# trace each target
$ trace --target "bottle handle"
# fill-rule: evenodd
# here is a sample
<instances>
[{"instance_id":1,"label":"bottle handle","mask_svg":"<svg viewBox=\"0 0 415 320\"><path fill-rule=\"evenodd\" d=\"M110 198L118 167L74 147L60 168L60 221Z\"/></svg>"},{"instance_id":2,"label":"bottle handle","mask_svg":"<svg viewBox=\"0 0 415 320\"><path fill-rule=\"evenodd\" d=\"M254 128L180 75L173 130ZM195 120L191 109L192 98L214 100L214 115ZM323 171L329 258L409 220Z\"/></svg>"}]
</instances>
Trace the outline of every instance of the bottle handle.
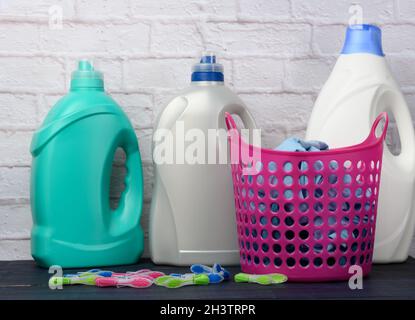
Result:
<instances>
[{"instance_id":1,"label":"bottle handle","mask_svg":"<svg viewBox=\"0 0 415 320\"><path fill-rule=\"evenodd\" d=\"M410 113L404 98L402 95L394 94L389 94L390 101L388 110L394 117L396 122L396 126L400 138L401 146L401 150L400 154L393 157L401 165L405 163L404 167L410 168L415 160L415 151L414 144L415 146L414 132L412 120Z\"/></svg>"},{"instance_id":2,"label":"bottle handle","mask_svg":"<svg viewBox=\"0 0 415 320\"><path fill-rule=\"evenodd\" d=\"M236 112L241 118L244 124L248 129L253 129L257 127L253 118L246 108L244 108L240 107L238 111L239 112Z\"/></svg>"},{"instance_id":3,"label":"bottle handle","mask_svg":"<svg viewBox=\"0 0 415 320\"><path fill-rule=\"evenodd\" d=\"M121 139L117 146L122 148L126 154L125 166L126 168L126 175L124 180L125 188L121 195L118 206L111 214L112 215L111 232L114 235L121 235L133 228L137 228L142 214L143 198L143 176L141 166L141 158L137 140L134 131L128 130L123 133Z\"/></svg>"}]
</instances>

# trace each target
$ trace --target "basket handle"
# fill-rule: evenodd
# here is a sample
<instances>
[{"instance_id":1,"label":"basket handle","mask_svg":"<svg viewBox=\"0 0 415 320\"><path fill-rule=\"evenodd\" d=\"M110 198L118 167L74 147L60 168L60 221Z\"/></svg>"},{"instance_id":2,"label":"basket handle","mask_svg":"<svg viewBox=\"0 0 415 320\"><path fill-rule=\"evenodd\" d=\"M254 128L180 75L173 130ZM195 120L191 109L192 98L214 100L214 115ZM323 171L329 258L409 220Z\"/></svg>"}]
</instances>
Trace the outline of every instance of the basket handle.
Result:
<instances>
[{"instance_id":1,"label":"basket handle","mask_svg":"<svg viewBox=\"0 0 415 320\"><path fill-rule=\"evenodd\" d=\"M228 131L231 131L232 129L236 130L238 129L235 121L229 112L225 112L225 121Z\"/></svg>"},{"instance_id":2,"label":"basket handle","mask_svg":"<svg viewBox=\"0 0 415 320\"><path fill-rule=\"evenodd\" d=\"M389 118L387 112L383 112L378 115L373 124L369 136L371 140L379 140L379 139L383 141L385 139L387 131L389 120ZM382 120L384 120L384 126L383 126L381 134L378 136L377 136L376 132Z\"/></svg>"}]
</instances>

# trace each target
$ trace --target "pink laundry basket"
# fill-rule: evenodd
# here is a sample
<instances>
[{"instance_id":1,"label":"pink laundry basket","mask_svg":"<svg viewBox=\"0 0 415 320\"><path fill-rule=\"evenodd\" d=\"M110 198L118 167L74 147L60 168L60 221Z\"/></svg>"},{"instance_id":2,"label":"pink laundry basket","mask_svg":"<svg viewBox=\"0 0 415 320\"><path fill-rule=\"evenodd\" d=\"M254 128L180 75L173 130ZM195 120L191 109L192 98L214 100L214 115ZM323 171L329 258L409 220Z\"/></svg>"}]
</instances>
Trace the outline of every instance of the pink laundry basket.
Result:
<instances>
[{"instance_id":1,"label":"pink laundry basket","mask_svg":"<svg viewBox=\"0 0 415 320\"><path fill-rule=\"evenodd\" d=\"M318 152L288 152L259 148L245 142L241 136L231 115L226 113L226 122L231 150L231 162L241 266L243 272L254 274L279 273L287 274L289 281L326 281L345 280L350 278L349 267L358 264L362 269L363 275L367 275L371 269L374 240L383 148L388 122L388 115L384 112L377 117L367 139L360 144L348 147ZM378 126L383 118L384 124L381 134L376 134Z\"/></svg>"}]
</instances>

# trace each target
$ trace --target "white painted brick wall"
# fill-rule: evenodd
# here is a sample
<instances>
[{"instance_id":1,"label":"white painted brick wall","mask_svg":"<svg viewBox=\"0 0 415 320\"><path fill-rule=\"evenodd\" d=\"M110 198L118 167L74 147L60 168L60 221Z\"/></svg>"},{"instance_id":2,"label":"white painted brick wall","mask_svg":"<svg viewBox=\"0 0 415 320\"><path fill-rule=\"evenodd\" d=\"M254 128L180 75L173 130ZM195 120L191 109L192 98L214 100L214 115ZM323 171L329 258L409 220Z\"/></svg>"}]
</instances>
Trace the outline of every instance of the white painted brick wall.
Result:
<instances>
[{"instance_id":1,"label":"white painted brick wall","mask_svg":"<svg viewBox=\"0 0 415 320\"><path fill-rule=\"evenodd\" d=\"M105 82L108 90L129 115L138 136L144 164L145 200L142 224L147 231L153 176L150 144L153 125L157 115L178 90L186 86L190 78L190 68L199 52L205 49L218 51L225 68L227 84L235 90L248 105L263 132L264 145L273 146L288 135L303 135L312 106L319 90L329 74L342 44L351 4L358 3L362 4L364 21L379 24L383 30L385 51L393 73L402 88L415 120L415 2L410 0L335 1L331 0L122 0L115 1L95 0L14 0L0 0L0 260L29 259L31 221L29 199L30 156L29 151L31 136L53 104L68 90L70 75L77 59L86 57L94 60L97 67L105 73ZM63 14L63 28L56 30L49 28L49 10L53 6L61 6ZM396 137L391 137L392 144L397 142Z\"/></svg>"},{"instance_id":2,"label":"white painted brick wall","mask_svg":"<svg viewBox=\"0 0 415 320\"><path fill-rule=\"evenodd\" d=\"M272 90L282 90L284 79L284 61L270 58L247 58L245 59L239 59L233 62L234 67L233 74L234 75L233 84L235 87L242 88L258 87L265 88L269 88Z\"/></svg>"}]
</instances>

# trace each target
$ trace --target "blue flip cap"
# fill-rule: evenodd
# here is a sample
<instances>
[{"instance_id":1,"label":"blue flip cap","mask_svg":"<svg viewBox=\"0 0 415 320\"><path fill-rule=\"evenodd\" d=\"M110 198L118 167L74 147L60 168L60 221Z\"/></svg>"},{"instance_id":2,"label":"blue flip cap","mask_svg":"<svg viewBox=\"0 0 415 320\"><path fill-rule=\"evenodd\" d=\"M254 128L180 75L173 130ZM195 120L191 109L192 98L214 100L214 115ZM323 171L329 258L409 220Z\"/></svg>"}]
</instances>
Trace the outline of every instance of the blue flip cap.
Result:
<instances>
[{"instance_id":1,"label":"blue flip cap","mask_svg":"<svg viewBox=\"0 0 415 320\"><path fill-rule=\"evenodd\" d=\"M191 80L192 82L203 81L215 81L224 82L223 68L224 67L216 62L216 56L211 53L207 53L209 54L204 54L201 58L199 63L195 64L192 69L192 73Z\"/></svg>"},{"instance_id":2,"label":"blue flip cap","mask_svg":"<svg viewBox=\"0 0 415 320\"><path fill-rule=\"evenodd\" d=\"M382 48L381 32L380 28L374 25L364 24L357 25L353 25L348 27L346 32L346 36L343 48L341 54L366 53L368 53L380 56L384 56Z\"/></svg>"}]
</instances>

